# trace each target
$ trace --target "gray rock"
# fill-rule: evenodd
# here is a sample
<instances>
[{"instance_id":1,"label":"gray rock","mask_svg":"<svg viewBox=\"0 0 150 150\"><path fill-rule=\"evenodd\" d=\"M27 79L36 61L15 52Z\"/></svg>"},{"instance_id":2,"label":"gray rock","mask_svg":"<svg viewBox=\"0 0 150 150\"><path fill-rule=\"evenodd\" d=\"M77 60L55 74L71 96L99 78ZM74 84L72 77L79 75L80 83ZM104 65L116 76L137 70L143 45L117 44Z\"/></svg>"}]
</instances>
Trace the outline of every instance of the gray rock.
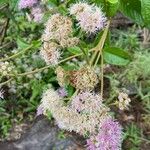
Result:
<instances>
[{"instance_id":1,"label":"gray rock","mask_svg":"<svg viewBox=\"0 0 150 150\"><path fill-rule=\"evenodd\" d=\"M84 139L80 137L75 134L71 133L65 133L65 138L60 138L59 136L60 130L55 126L48 120L45 118L43 118L42 116L38 118L30 129L23 135L21 137L18 141L0 143L0 150L84 150L85 148L85 143Z\"/></svg>"}]
</instances>

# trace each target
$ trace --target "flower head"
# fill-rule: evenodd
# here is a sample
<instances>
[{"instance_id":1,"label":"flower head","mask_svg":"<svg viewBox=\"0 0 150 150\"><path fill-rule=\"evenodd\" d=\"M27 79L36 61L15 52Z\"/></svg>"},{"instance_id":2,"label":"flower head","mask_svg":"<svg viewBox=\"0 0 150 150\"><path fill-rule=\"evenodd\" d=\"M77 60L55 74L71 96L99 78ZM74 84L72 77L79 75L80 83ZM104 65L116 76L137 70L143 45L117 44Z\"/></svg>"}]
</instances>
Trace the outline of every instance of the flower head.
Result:
<instances>
[{"instance_id":1,"label":"flower head","mask_svg":"<svg viewBox=\"0 0 150 150\"><path fill-rule=\"evenodd\" d=\"M71 15L75 15L77 20L78 18L79 20L79 17L81 13L91 11L91 6L84 2L78 2L80 3L73 4L70 8L69 10Z\"/></svg>"},{"instance_id":2,"label":"flower head","mask_svg":"<svg viewBox=\"0 0 150 150\"><path fill-rule=\"evenodd\" d=\"M70 18L63 16L59 14L56 14L52 15L50 19L47 22L45 26L46 27L43 35L42 38L43 41L56 40L58 42L59 42L63 39L67 39L70 35L72 31L72 22Z\"/></svg>"},{"instance_id":3,"label":"flower head","mask_svg":"<svg viewBox=\"0 0 150 150\"><path fill-rule=\"evenodd\" d=\"M60 52L58 49L58 45L56 43L52 42L48 43L50 42L44 42L44 44L40 52L40 53L42 57L45 61L47 64L56 65L58 64L61 53Z\"/></svg>"},{"instance_id":4,"label":"flower head","mask_svg":"<svg viewBox=\"0 0 150 150\"><path fill-rule=\"evenodd\" d=\"M105 120L100 129L100 131L97 137L97 141L98 139L100 149L104 149L105 150L105 149L114 150L119 150L121 148L122 136L122 129L118 122L115 121L110 118L110 119Z\"/></svg>"},{"instance_id":5,"label":"flower head","mask_svg":"<svg viewBox=\"0 0 150 150\"><path fill-rule=\"evenodd\" d=\"M20 0L18 6L19 4L19 9L30 8L34 6L34 5L38 3L38 0Z\"/></svg>"},{"instance_id":6,"label":"flower head","mask_svg":"<svg viewBox=\"0 0 150 150\"><path fill-rule=\"evenodd\" d=\"M129 104L131 101L131 100L126 93L121 92L121 94L120 92L118 97L119 101L118 103L119 105L119 109L121 110L128 109Z\"/></svg>"},{"instance_id":7,"label":"flower head","mask_svg":"<svg viewBox=\"0 0 150 150\"><path fill-rule=\"evenodd\" d=\"M74 131L82 135L86 134L87 132L91 134L95 133L98 126L99 125L103 122L104 119L108 118L108 114L107 112L108 110L104 107L106 106L100 108L99 110L95 111L89 112L89 110L83 111L86 113L80 113L74 109L71 105L65 106L64 105L63 99L58 92L59 91L55 91L52 89L48 89L43 95L41 102L41 103L38 109L37 114L41 114L47 115L47 111L50 111L52 114L58 126L62 129L64 129L70 131Z\"/></svg>"},{"instance_id":8,"label":"flower head","mask_svg":"<svg viewBox=\"0 0 150 150\"><path fill-rule=\"evenodd\" d=\"M91 150L119 150L121 149L122 135L122 129L118 122L117 122L110 118L109 118L105 120L100 127L99 132L96 136L92 136L91 138L87 140L88 149Z\"/></svg>"},{"instance_id":9,"label":"flower head","mask_svg":"<svg viewBox=\"0 0 150 150\"><path fill-rule=\"evenodd\" d=\"M88 4L83 2L79 2L79 3L72 5L72 7L70 9L70 13L71 15L75 15L76 18L80 27L81 27L81 29L88 33L94 33L103 28L104 28L106 20L106 18L102 11L100 10L102 9L94 5L88 5Z\"/></svg>"},{"instance_id":10,"label":"flower head","mask_svg":"<svg viewBox=\"0 0 150 150\"><path fill-rule=\"evenodd\" d=\"M83 90L87 89L90 90L94 89L94 88L98 82L98 78L95 72L92 68L88 66L89 67L83 67L79 70L70 72L70 81L72 85L78 89Z\"/></svg>"},{"instance_id":11,"label":"flower head","mask_svg":"<svg viewBox=\"0 0 150 150\"><path fill-rule=\"evenodd\" d=\"M49 89L44 93L43 94L40 106L39 107L40 112L41 111L40 109L42 108L43 113L45 116L47 111L51 111L52 113L55 112L56 108L58 109L60 105L61 107L61 103L60 99L61 99L57 92L50 88L51 89Z\"/></svg>"},{"instance_id":12,"label":"flower head","mask_svg":"<svg viewBox=\"0 0 150 150\"><path fill-rule=\"evenodd\" d=\"M10 65L10 63L6 61L7 62L0 62L0 75L7 76L7 74L8 74L13 71L13 67L11 63Z\"/></svg>"},{"instance_id":13,"label":"flower head","mask_svg":"<svg viewBox=\"0 0 150 150\"><path fill-rule=\"evenodd\" d=\"M41 22L43 17L43 13L41 7L37 6L36 7L32 7L31 12L31 13L33 16L33 20L36 22Z\"/></svg>"},{"instance_id":14,"label":"flower head","mask_svg":"<svg viewBox=\"0 0 150 150\"><path fill-rule=\"evenodd\" d=\"M55 40L60 46L64 48L64 47L68 47L75 46L77 43L78 45L79 39L74 37L73 38L72 32L73 34L72 23L72 22L70 18L65 16L63 16L59 14L55 14L53 15L52 15L50 19L47 22L45 26L46 26L44 33L42 37L42 40L45 41Z\"/></svg>"}]
</instances>

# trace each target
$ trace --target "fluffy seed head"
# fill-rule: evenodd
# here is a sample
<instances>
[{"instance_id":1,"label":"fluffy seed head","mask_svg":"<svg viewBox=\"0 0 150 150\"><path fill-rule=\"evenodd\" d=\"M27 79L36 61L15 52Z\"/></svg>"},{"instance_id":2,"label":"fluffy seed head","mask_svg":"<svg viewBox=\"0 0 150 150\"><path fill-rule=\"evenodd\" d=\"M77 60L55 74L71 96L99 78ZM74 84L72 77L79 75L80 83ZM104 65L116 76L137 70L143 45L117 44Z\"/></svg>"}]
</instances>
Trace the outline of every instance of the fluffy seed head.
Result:
<instances>
[{"instance_id":1,"label":"fluffy seed head","mask_svg":"<svg viewBox=\"0 0 150 150\"><path fill-rule=\"evenodd\" d=\"M78 89L82 90L89 89L91 90L94 89L94 88L98 82L98 78L94 70L90 67L84 67L79 70L77 71L72 71L70 74L70 81L72 85Z\"/></svg>"},{"instance_id":2,"label":"fluffy seed head","mask_svg":"<svg viewBox=\"0 0 150 150\"><path fill-rule=\"evenodd\" d=\"M63 16L59 14L56 14L52 15L50 19L47 22L45 26L46 27L44 33L42 37L43 41L55 40L59 42L63 39L67 39L71 33L72 31L72 20L71 22L70 18Z\"/></svg>"},{"instance_id":3,"label":"fluffy seed head","mask_svg":"<svg viewBox=\"0 0 150 150\"><path fill-rule=\"evenodd\" d=\"M42 40L45 41L55 40L61 47L66 48L64 47L69 47L77 45L79 41L79 39L75 37L73 37L72 32L73 34L72 23L72 22L70 18L65 16L63 16L59 14L56 14L52 15L50 19L47 22L45 26L46 27L43 35L42 36Z\"/></svg>"},{"instance_id":4,"label":"fluffy seed head","mask_svg":"<svg viewBox=\"0 0 150 150\"><path fill-rule=\"evenodd\" d=\"M67 77L66 74L67 74L65 70L60 66L58 66L55 71L57 75L57 80L59 84L61 87L65 86L66 82L67 82L66 77Z\"/></svg>"}]
</instances>

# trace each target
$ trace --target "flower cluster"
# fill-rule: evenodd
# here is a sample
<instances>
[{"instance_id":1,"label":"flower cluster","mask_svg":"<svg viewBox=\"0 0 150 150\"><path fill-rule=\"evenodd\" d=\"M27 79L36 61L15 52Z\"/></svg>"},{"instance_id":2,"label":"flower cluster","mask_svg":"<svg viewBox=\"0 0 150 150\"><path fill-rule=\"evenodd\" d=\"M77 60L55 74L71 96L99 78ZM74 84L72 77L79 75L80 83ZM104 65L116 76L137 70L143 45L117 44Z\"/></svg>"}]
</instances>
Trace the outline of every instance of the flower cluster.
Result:
<instances>
[{"instance_id":1,"label":"flower cluster","mask_svg":"<svg viewBox=\"0 0 150 150\"><path fill-rule=\"evenodd\" d=\"M46 26L44 33L42 36L42 41L44 42L43 47L45 47L41 49L41 53L43 54L43 58L44 58L46 62L50 62L48 64L56 65L60 56L60 52L57 50L60 48L62 48L74 46L78 44L79 40L78 38L74 37L73 38L72 32L73 34L72 26L72 22L70 18L68 17L63 16L59 14L55 14L51 16L51 17L47 22L45 26ZM49 53L50 50L50 55Z\"/></svg>"},{"instance_id":2,"label":"flower cluster","mask_svg":"<svg viewBox=\"0 0 150 150\"><path fill-rule=\"evenodd\" d=\"M67 79L67 74L66 76L67 72L60 66L58 66L55 71L57 75L57 80L60 86L63 87L64 87L67 82L66 77Z\"/></svg>"},{"instance_id":3,"label":"flower cluster","mask_svg":"<svg viewBox=\"0 0 150 150\"><path fill-rule=\"evenodd\" d=\"M121 110L128 109L129 104L131 101L131 100L126 93L121 92L121 94L120 92L118 98L119 100L118 104L119 106L120 111Z\"/></svg>"},{"instance_id":4,"label":"flower cluster","mask_svg":"<svg viewBox=\"0 0 150 150\"><path fill-rule=\"evenodd\" d=\"M81 29L88 33L94 33L103 28L104 28L106 20L106 18L101 10L102 9L94 5L88 5L88 4L84 2L80 2L78 3L77 3L71 6L70 10L70 14L75 16Z\"/></svg>"},{"instance_id":5,"label":"flower cluster","mask_svg":"<svg viewBox=\"0 0 150 150\"><path fill-rule=\"evenodd\" d=\"M109 118L105 120L102 124L99 129L99 133L95 136L91 136L91 138L87 140L88 149L91 150L119 150L121 149L122 135L121 137L122 133L122 129L118 122L117 122L110 118Z\"/></svg>"},{"instance_id":6,"label":"flower cluster","mask_svg":"<svg viewBox=\"0 0 150 150\"><path fill-rule=\"evenodd\" d=\"M43 95L41 102L41 104L38 108L38 112L41 112L42 111L45 116L47 111L51 111L52 113L56 111L55 110L59 108L61 105L60 97L57 92L50 88L50 89L47 90Z\"/></svg>"},{"instance_id":7,"label":"flower cluster","mask_svg":"<svg viewBox=\"0 0 150 150\"><path fill-rule=\"evenodd\" d=\"M55 14L51 16L51 18L47 21L45 30L43 36L42 35L42 39L45 43L45 41L49 41L52 40L58 42L60 46L65 47L69 47L74 46L79 42L78 38L74 37L72 37L73 30L72 27L72 22L70 18L68 17L63 16L59 14Z\"/></svg>"},{"instance_id":8,"label":"flower cluster","mask_svg":"<svg viewBox=\"0 0 150 150\"><path fill-rule=\"evenodd\" d=\"M13 67L10 63L6 61L7 62L0 62L0 75L5 76L6 76L11 72L13 71Z\"/></svg>"},{"instance_id":9,"label":"flower cluster","mask_svg":"<svg viewBox=\"0 0 150 150\"><path fill-rule=\"evenodd\" d=\"M41 49L40 53L42 57L45 61L47 64L56 65L58 64L60 56L61 56L61 53L60 53L58 45L54 42L45 42L44 41L43 46Z\"/></svg>"},{"instance_id":10,"label":"flower cluster","mask_svg":"<svg viewBox=\"0 0 150 150\"><path fill-rule=\"evenodd\" d=\"M93 90L96 85L98 82L98 78L95 72L91 67L87 66L88 67L84 67L77 71L72 71L70 74L70 81L72 85L78 89L83 90L88 89Z\"/></svg>"},{"instance_id":11,"label":"flower cluster","mask_svg":"<svg viewBox=\"0 0 150 150\"><path fill-rule=\"evenodd\" d=\"M109 118L109 114L108 113L109 109L105 106L103 105L101 101L101 97L97 95L90 92L83 92L73 98L71 104L67 106L64 106L64 103L62 98L58 92L51 89L48 89L43 95L40 106L38 108L37 113L38 115L42 113L45 115L46 115L48 110L49 111L53 114L54 119L55 117L56 122L61 129L64 129L70 131L74 131L82 135L86 134L87 132L91 134L93 134L95 133L98 126L99 125L103 122L104 119ZM78 112L80 108L76 108L79 107L75 104L75 100L79 98L83 98L80 100L83 101L86 103L84 107L81 101L82 109L82 113ZM92 101L95 101L93 105L91 106L89 105L93 102ZM94 111L94 106L96 107L96 111ZM86 102L86 98L88 98L88 101ZM89 106L90 108L86 107Z\"/></svg>"}]
</instances>

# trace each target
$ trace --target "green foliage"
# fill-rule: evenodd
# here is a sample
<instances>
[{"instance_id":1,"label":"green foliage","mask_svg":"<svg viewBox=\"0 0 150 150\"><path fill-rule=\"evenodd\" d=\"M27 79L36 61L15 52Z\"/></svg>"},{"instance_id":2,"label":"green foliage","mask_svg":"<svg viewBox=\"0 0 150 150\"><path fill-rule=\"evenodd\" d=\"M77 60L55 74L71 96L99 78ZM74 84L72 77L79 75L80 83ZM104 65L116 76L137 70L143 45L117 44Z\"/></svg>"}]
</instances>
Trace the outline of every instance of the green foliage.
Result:
<instances>
[{"instance_id":1,"label":"green foliage","mask_svg":"<svg viewBox=\"0 0 150 150\"><path fill-rule=\"evenodd\" d=\"M135 52L134 60L135 61L131 62L125 71L125 76L131 83L136 82L137 82L138 79L144 79L142 80L149 79L150 75L150 66L149 68L150 60L150 56L149 52L143 52L145 53L138 52L136 54Z\"/></svg>"},{"instance_id":2,"label":"green foliage","mask_svg":"<svg viewBox=\"0 0 150 150\"><path fill-rule=\"evenodd\" d=\"M65 132L66 131L63 130L59 131L59 132L57 136L58 136L58 139L65 139L66 137Z\"/></svg>"},{"instance_id":3,"label":"green foliage","mask_svg":"<svg viewBox=\"0 0 150 150\"><path fill-rule=\"evenodd\" d=\"M115 65L127 65L130 61L131 58L129 54L125 51L121 49L114 47L106 47L104 50L104 59L107 63Z\"/></svg>"},{"instance_id":4,"label":"green foliage","mask_svg":"<svg viewBox=\"0 0 150 150\"><path fill-rule=\"evenodd\" d=\"M132 19L134 19L132 20L142 25L144 24L143 19L141 13L141 1L139 0L131 0L133 1L129 0L120 0L120 9L123 13L124 14Z\"/></svg>"},{"instance_id":5,"label":"green foliage","mask_svg":"<svg viewBox=\"0 0 150 150\"><path fill-rule=\"evenodd\" d=\"M10 114L7 112L6 105L6 101L0 101L0 117L1 115L0 120L0 134L2 138L4 138L8 136L8 132L11 126Z\"/></svg>"},{"instance_id":6,"label":"green foliage","mask_svg":"<svg viewBox=\"0 0 150 150\"><path fill-rule=\"evenodd\" d=\"M149 27L150 29L150 1L148 0L141 0L141 11L145 25Z\"/></svg>"},{"instance_id":7,"label":"green foliage","mask_svg":"<svg viewBox=\"0 0 150 150\"><path fill-rule=\"evenodd\" d=\"M73 47L67 48L69 49L67 50L73 54L77 54L82 53L81 49L79 47L75 46Z\"/></svg>"},{"instance_id":8,"label":"green foliage","mask_svg":"<svg viewBox=\"0 0 150 150\"><path fill-rule=\"evenodd\" d=\"M120 7L119 7L120 9L123 13L124 14L132 19L132 20L141 25L144 26L150 27L149 25L150 23L150 1L148 0L131 0L133 1L129 0L120 0Z\"/></svg>"},{"instance_id":9,"label":"green foliage","mask_svg":"<svg viewBox=\"0 0 150 150\"><path fill-rule=\"evenodd\" d=\"M139 128L133 123L130 124L132 125L127 126L125 130L124 137L124 139L129 141L130 143L130 149L134 149L139 150L139 147L141 143L141 132L140 128Z\"/></svg>"},{"instance_id":10,"label":"green foliage","mask_svg":"<svg viewBox=\"0 0 150 150\"><path fill-rule=\"evenodd\" d=\"M131 27L133 28L128 28L128 30L119 30L115 29L113 30L111 35L112 45L114 45L116 47L120 47L127 50L132 51L134 53L135 51L139 51L143 48L140 46L140 42L137 34L138 32L136 26Z\"/></svg>"}]
</instances>

